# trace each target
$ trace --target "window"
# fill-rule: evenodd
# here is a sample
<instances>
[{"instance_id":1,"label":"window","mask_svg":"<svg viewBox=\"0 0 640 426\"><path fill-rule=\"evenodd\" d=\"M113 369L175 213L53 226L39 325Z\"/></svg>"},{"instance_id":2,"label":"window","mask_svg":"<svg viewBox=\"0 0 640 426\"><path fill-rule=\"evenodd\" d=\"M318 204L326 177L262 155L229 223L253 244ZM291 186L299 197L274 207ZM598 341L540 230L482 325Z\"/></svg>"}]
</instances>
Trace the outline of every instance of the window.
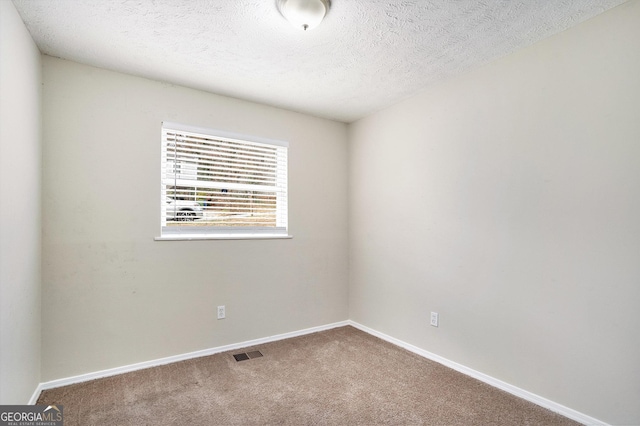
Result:
<instances>
[{"instance_id":1,"label":"window","mask_svg":"<svg viewBox=\"0 0 640 426\"><path fill-rule=\"evenodd\" d=\"M254 238L287 237L288 227L287 190L287 143L229 134L222 132L165 122L162 127L161 184L161 239L222 238Z\"/></svg>"}]
</instances>

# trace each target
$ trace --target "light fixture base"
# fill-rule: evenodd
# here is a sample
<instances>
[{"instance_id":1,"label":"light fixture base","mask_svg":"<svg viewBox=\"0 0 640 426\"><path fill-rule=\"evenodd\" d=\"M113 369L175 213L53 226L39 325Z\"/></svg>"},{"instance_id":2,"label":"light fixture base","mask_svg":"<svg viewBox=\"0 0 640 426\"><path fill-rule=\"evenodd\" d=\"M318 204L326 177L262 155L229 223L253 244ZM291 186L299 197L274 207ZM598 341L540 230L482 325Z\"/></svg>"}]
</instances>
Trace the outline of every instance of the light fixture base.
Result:
<instances>
[{"instance_id":1,"label":"light fixture base","mask_svg":"<svg viewBox=\"0 0 640 426\"><path fill-rule=\"evenodd\" d=\"M328 12L331 5L330 0L277 0L277 7L280 12L294 27L305 30L314 28L320 24Z\"/></svg>"}]
</instances>

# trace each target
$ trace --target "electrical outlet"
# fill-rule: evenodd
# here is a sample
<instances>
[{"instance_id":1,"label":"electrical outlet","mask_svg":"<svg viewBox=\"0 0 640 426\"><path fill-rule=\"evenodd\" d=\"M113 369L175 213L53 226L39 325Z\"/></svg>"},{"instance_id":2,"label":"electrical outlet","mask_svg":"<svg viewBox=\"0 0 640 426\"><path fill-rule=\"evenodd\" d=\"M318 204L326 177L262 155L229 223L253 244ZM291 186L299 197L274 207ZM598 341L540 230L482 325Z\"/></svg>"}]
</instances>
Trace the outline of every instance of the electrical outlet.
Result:
<instances>
[{"instance_id":1,"label":"electrical outlet","mask_svg":"<svg viewBox=\"0 0 640 426\"><path fill-rule=\"evenodd\" d=\"M225 307L224 305L222 306L218 306L217 309L217 319L224 319L226 315L225 311Z\"/></svg>"},{"instance_id":2,"label":"electrical outlet","mask_svg":"<svg viewBox=\"0 0 640 426\"><path fill-rule=\"evenodd\" d=\"M438 327L439 321L439 314L435 312L431 312L430 322L431 326Z\"/></svg>"}]
</instances>

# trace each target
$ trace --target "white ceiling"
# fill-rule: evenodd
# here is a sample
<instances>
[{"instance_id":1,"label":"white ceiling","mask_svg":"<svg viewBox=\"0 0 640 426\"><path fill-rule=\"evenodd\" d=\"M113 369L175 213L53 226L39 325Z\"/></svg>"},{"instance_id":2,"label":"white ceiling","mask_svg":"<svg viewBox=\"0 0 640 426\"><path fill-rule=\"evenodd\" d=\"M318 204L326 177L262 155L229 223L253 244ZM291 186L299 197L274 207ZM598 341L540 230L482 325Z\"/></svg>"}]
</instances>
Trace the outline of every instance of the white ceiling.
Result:
<instances>
[{"instance_id":1,"label":"white ceiling","mask_svg":"<svg viewBox=\"0 0 640 426\"><path fill-rule=\"evenodd\" d=\"M291 27L278 12L275 0L12 0L42 53L91 65L346 122L350 122L397 102L438 82L493 60L571 27L625 1L621 0L334 0L325 21L316 29L304 32Z\"/></svg>"}]
</instances>

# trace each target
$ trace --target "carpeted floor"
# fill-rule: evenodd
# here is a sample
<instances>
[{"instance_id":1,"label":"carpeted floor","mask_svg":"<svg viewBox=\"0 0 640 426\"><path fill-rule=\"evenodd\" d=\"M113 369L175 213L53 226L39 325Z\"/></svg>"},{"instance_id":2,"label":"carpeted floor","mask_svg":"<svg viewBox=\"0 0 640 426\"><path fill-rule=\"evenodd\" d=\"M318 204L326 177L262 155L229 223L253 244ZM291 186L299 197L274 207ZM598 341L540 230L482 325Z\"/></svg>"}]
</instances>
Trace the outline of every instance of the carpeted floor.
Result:
<instances>
[{"instance_id":1,"label":"carpeted floor","mask_svg":"<svg viewBox=\"0 0 640 426\"><path fill-rule=\"evenodd\" d=\"M114 425L439 425L577 425L573 421L348 326L304 336L82 383L44 391L38 400L38 404L63 404L65 426ZM264 356L237 362L231 354L259 350Z\"/></svg>"}]
</instances>

